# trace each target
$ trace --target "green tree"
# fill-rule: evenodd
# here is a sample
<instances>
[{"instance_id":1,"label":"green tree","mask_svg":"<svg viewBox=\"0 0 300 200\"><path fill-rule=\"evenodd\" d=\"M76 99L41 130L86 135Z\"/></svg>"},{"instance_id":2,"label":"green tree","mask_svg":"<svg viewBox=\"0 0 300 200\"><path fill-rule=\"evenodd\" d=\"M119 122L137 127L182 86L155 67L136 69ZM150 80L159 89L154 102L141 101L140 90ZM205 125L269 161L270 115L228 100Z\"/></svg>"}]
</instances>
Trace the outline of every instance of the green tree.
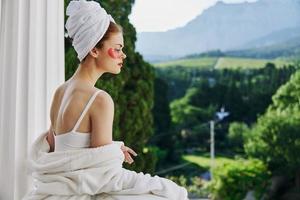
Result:
<instances>
[{"instance_id":1,"label":"green tree","mask_svg":"<svg viewBox=\"0 0 300 200\"><path fill-rule=\"evenodd\" d=\"M291 77L290 81L278 89L277 93L273 97L273 104L270 105L266 113L258 119L257 123L251 131L251 133L245 145L245 150L249 156L261 158L266 163L273 174L288 175L295 178L297 187L300 188L300 158L298 154L300 151L300 108L299 104L300 94L300 70Z\"/></svg>"},{"instance_id":2,"label":"green tree","mask_svg":"<svg viewBox=\"0 0 300 200\"><path fill-rule=\"evenodd\" d=\"M170 113L169 102L167 98L168 88L167 84L164 80L160 78L155 78L155 89L154 102L155 102L153 110L155 132L153 136L150 140L150 144L157 146L156 151L156 155L158 158L157 168L163 168L165 163L167 163L171 160L173 160L173 154L176 149L175 143L176 145L176 137L172 129L172 125Z\"/></svg>"},{"instance_id":3,"label":"green tree","mask_svg":"<svg viewBox=\"0 0 300 200\"><path fill-rule=\"evenodd\" d=\"M208 147L208 140L209 134L208 125L208 121L213 118L216 108L215 106L211 105L207 107L200 107L195 105L197 99L195 98L199 93L199 88L189 88L186 93L186 94L183 98L172 101L170 105L172 121L176 127L177 135L177 139L181 141L182 148L194 147L192 146L199 147L200 144L204 148Z\"/></svg>"},{"instance_id":4,"label":"green tree","mask_svg":"<svg viewBox=\"0 0 300 200\"><path fill-rule=\"evenodd\" d=\"M170 113L169 102L167 98L168 86L166 82L162 79L160 78L156 78L155 81L155 93L154 100L155 104L154 105L153 112L155 128L155 133L160 134L164 134L170 129L171 125L171 118Z\"/></svg>"},{"instance_id":5,"label":"green tree","mask_svg":"<svg viewBox=\"0 0 300 200\"><path fill-rule=\"evenodd\" d=\"M234 123L230 123L229 129L228 133L227 138L231 147L232 148L237 152L243 152L244 137L246 137L249 131L247 124L240 122L232 122Z\"/></svg>"}]
</instances>

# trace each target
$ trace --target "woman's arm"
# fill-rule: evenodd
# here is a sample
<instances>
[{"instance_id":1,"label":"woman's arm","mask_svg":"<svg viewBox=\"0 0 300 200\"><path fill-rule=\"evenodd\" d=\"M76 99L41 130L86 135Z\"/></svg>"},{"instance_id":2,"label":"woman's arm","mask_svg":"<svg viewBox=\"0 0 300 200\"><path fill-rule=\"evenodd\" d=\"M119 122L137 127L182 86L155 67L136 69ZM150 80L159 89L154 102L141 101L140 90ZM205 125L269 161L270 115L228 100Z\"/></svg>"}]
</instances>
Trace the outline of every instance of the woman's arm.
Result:
<instances>
[{"instance_id":1,"label":"woman's arm","mask_svg":"<svg viewBox=\"0 0 300 200\"><path fill-rule=\"evenodd\" d=\"M53 152L54 150L54 138L52 130L53 132L52 127L52 125L50 125L50 127L48 131L47 138L46 138L48 143L49 143L50 148L49 152Z\"/></svg>"},{"instance_id":2,"label":"woman's arm","mask_svg":"<svg viewBox=\"0 0 300 200\"><path fill-rule=\"evenodd\" d=\"M114 114L114 104L113 100L110 95L106 92L100 92L96 97L94 102L91 107L91 115L92 127L90 145L91 148L102 146L107 144L111 144L113 142L112 137L113 122Z\"/></svg>"},{"instance_id":3,"label":"woman's arm","mask_svg":"<svg viewBox=\"0 0 300 200\"><path fill-rule=\"evenodd\" d=\"M54 111L57 109L55 102L59 97L61 85L55 92L53 96L50 110L50 118L51 122L50 123L50 127L48 131L47 137L47 141L48 141L50 147L50 151L48 152L53 152L54 150L55 143L54 142L53 128L52 124L54 123L55 113Z\"/></svg>"}]
</instances>

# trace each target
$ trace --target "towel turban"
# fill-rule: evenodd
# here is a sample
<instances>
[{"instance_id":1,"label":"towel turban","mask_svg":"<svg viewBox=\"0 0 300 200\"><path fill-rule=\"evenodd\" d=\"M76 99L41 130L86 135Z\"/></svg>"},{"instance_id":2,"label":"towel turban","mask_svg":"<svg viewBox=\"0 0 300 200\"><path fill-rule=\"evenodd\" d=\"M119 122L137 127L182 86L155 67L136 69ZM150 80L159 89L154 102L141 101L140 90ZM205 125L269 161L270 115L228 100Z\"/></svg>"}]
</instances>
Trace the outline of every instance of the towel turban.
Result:
<instances>
[{"instance_id":1,"label":"towel turban","mask_svg":"<svg viewBox=\"0 0 300 200\"><path fill-rule=\"evenodd\" d=\"M66 15L69 16L65 25L67 30L67 34L72 38L72 44L76 52L77 52L77 56L80 61L88 54L90 50L92 50L101 39L103 37L109 26L110 22L115 22L113 18L102 8L98 2L92 1L81 0L77 1L73 0L68 4L66 11Z\"/></svg>"}]
</instances>

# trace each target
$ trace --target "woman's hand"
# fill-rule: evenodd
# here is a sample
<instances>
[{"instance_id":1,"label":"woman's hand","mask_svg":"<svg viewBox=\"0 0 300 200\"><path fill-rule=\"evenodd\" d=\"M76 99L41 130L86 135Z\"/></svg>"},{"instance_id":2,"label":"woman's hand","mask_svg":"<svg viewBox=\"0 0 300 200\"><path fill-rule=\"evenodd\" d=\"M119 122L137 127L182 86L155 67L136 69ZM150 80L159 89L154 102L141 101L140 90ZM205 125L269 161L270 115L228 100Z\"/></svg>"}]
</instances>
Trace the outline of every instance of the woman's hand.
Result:
<instances>
[{"instance_id":1,"label":"woman's hand","mask_svg":"<svg viewBox=\"0 0 300 200\"><path fill-rule=\"evenodd\" d=\"M135 155L133 156L137 156L136 152L134 151L130 148L124 145L122 145L121 148L122 152L123 151L125 158L125 162L130 163L128 164L132 164L134 161L131 156L130 154Z\"/></svg>"}]
</instances>

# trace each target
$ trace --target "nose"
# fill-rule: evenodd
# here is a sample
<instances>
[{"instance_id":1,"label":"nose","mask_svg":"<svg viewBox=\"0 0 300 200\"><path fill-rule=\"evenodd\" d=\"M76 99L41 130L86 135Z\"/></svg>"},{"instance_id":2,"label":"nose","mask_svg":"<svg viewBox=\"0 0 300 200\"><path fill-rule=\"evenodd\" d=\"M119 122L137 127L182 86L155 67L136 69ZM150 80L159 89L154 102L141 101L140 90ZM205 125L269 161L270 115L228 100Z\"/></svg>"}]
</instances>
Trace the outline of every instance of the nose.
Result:
<instances>
[{"instance_id":1,"label":"nose","mask_svg":"<svg viewBox=\"0 0 300 200\"><path fill-rule=\"evenodd\" d=\"M123 59L125 59L127 57L125 53L123 51L122 54Z\"/></svg>"}]
</instances>

